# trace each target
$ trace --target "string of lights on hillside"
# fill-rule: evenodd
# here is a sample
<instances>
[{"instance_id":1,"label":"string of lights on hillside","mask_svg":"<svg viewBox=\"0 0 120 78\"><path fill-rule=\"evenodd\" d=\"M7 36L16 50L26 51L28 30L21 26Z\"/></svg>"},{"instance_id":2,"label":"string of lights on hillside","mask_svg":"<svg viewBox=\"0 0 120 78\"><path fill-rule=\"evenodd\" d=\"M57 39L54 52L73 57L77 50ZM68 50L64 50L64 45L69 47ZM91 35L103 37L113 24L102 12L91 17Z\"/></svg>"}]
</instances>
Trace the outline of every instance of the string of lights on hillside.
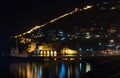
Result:
<instances>
[{"instance_id":1,"label":"string of lights on hillside","mask_svg":"<svg viewBox=\"0 0 120 78\"><path fill-rule=\"evenodd\" d=\"M17 38L18 38L23 36L27 34L29 34L35 30L36 30L45 26L58 20L67 16L74 14L74 13L83 11L93 8L93 5L88 5L87 6L82 8L83 9L78 8L74 8L76 9L68 13L66 13L58 17L51 20L50 21L43 24L39 26L36 26L31 29L28 31L18 35L12 37ZM103 2L103 5L106 5L110 2ZM111 7L110 9L115 9L115 7ZM100 6L100 4L96 4L98 5L94 5L95 6ZM102 10L104 7L101 7ZM119 2L120 2L120 1L116 1Z\"/></svg>"},{"instance_id":2,"label":"string of lights on hillside","mask_svg":"<svg viewBox=\"0 0 120 78\"><path fill-rule=\"evenodd\" d=\"M28 31L18 35L14 36L14 38L18 38L25 35L30 33L33 32L33 31L45 26L48 24L52 23L60 19L73 14L79 11L82 11L87 10L93 7L94 6L91 6L87 5L87 6L81 9L77 8L75 8L75 10L60 16L51 20L50 21L39 26L36 26L31 29Z\"/></svg>"}]
</instances>

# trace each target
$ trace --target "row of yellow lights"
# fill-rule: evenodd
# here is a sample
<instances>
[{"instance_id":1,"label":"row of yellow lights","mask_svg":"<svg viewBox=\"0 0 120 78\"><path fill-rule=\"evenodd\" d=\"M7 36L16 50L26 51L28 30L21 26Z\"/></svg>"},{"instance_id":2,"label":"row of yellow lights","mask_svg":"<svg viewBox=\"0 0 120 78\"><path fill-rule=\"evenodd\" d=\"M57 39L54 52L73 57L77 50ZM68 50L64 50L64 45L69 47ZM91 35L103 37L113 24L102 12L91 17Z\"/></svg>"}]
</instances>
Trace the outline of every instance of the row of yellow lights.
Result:
<instances>
[{"instance_id":1,"label":"row of yellow lights","mask_svg":"<svg viewBox=\"0 0 120 78\"><path fill-rule=\"evenodd\" d=\"M30 33L35 30L37 30L37 29L45 26L50 23L52 23L56 21L69 15L71 15L75 13L75 12L87 10L93 7L94 6L90 6L88 5L82 9L76 8L75 9L75 10L65 14L53 19L46 23L42 24L43 25L33 27L32 29L26 32L19 35L13 36L16 38L17 38Z\"/></svg>"},{"instance_id":2,"label":"row of yellow lights","mask_svg":"<svg viewBox=\"0 0 120 78\"><path fill-rule=\"evenodd\" d=\"M40 52L40 56L57 56L57 52L56 51L52 52L54 51L50 52L48 51L46 52Z\"/></svg>"}]
</instances>

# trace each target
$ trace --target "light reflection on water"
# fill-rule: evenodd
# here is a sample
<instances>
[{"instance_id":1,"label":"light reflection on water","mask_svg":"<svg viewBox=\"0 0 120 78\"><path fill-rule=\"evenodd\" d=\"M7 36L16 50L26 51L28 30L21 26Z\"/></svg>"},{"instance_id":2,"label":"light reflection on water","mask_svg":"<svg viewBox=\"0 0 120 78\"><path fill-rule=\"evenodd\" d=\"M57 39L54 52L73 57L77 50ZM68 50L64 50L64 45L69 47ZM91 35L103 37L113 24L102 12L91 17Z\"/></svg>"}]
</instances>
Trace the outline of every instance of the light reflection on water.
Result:
<instances>
[{"instance_id":1,"label":"light reflection on water","mask_svg":"<svg viewBox=\"0 0 120 78\"><path fill-rule=\"evenodd\" d=\"M52 61L47 61L43 63L35 62L28 62L18 63L20 62L16 63L11 63L10 66L10 74L11 74L13 78L79 78L86 73L91 70L91 68L90 64L84 61L77 61L73 60L75 61L54 61L50 62Z\"/></svg>"},{"instance_id":2,"label":"light reflection on water","mask_svg":"<svg viewBox=\"0 0 120 78\"><path fill-rule=\"evenodd\" d=\"M59 78L64 78L65 76L65 65L63 61L62 63L59 74Z\"/></svg>"}]
</instances>

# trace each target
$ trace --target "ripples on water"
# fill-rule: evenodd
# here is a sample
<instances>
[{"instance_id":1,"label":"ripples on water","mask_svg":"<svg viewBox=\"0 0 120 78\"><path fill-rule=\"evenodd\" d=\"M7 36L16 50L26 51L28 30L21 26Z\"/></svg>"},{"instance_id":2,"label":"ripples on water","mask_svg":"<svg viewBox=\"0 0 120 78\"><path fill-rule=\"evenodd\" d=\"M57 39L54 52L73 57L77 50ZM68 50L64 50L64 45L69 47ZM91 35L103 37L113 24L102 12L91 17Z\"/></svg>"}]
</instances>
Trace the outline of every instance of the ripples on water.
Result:
<instances>
[{"instance_id":1,"label":"ripples on water","mask_svg":"<svg viewBox=\"0 0 120 78\"><path fill-rule=\"evenodd\" d=\"M52 61L36 62L13 62L5 64L6 63L2 64L0 62L0 72L4 73L2 74L6 74L7 75L2 75L3 77L4 78L8 78L7 76L11 77L12 78L79 78L83 75L87 73L87 72L91 70L91 68L90 64L84 61L70 61L66 60L68 61ZM3 72L1 71L5 71Z\"/></svg>"}]
</instances>

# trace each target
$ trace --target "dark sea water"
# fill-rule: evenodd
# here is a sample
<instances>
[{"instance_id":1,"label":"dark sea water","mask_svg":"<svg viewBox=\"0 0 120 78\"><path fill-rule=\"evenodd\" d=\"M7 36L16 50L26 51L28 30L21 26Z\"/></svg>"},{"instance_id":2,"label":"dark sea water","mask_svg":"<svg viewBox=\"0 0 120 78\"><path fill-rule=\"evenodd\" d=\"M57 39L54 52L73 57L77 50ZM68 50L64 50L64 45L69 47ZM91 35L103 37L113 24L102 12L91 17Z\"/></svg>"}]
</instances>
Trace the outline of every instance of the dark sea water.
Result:
<instances>
[{"instance_id":1,"label":"dark sea water","mask_svg":"<svg viewBox=\"0 0 120 78\"><path fill-rule=\"evenodd\" d=\"M59 61L55 61L45 60L47 61L39 62L40 61L34 62L35 61L29 62L18 62L20 61L14 62L7 62L9 61L0 62L0 78L81 78L81 76L85 75L87 72L91 70L91 66L88 62L80 60L76 60L78 61L74 60L70 61L71 60Z\"/></svg>"}]
</instances>

